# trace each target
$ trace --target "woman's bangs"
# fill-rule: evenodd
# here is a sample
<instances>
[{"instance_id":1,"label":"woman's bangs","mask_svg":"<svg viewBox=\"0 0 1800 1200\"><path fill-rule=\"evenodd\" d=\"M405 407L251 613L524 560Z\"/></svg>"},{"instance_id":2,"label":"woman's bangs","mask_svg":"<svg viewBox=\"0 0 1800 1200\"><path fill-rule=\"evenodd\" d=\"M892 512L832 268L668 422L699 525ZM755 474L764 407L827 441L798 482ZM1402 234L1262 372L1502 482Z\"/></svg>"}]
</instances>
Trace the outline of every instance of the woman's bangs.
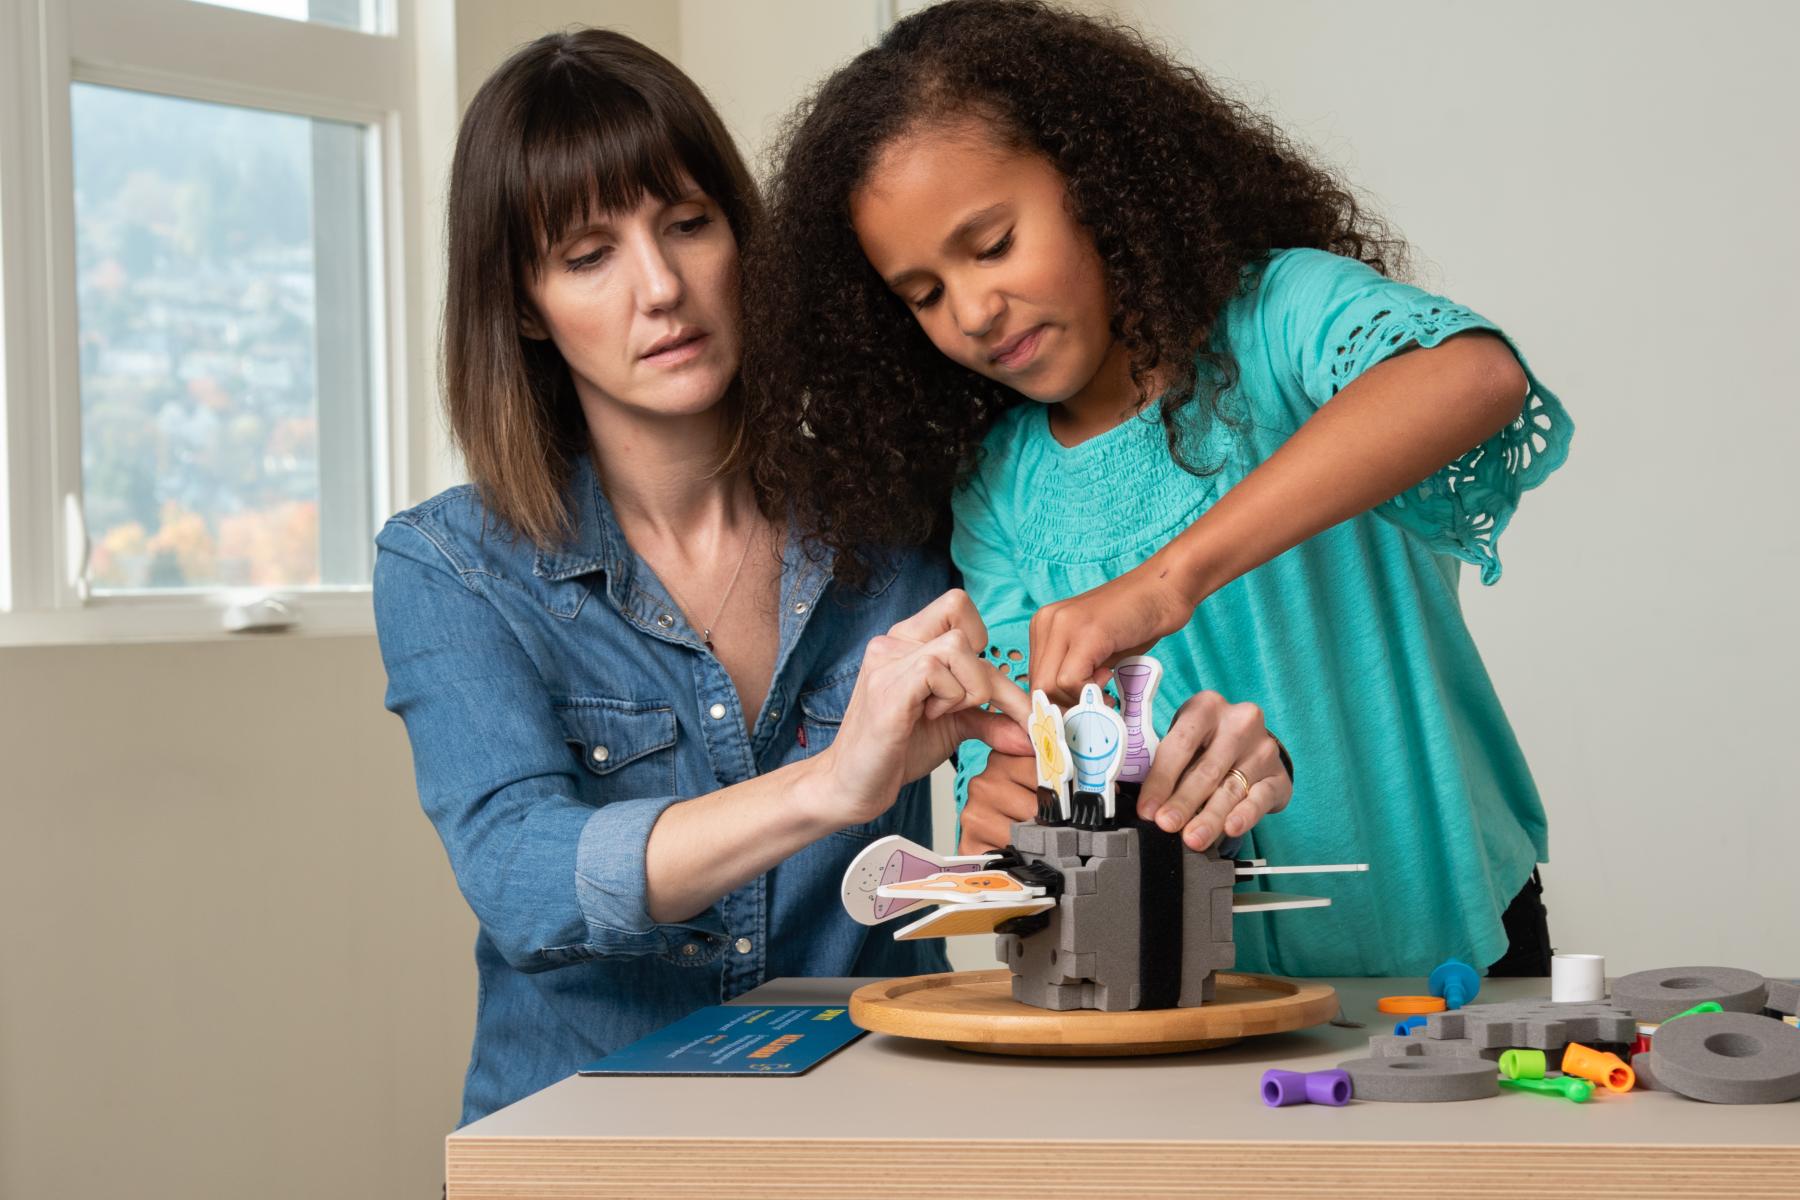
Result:
<instances>
[{"instance_id":1,"label":"woman's bangs","mask_svg":"<svg viewBox=\"0 0 1800 1200\"><path fill-rule=\"evenodd\" d=\"M514 244L531 254L531 267L550 248L591 217L632 211L649 193L668 205L680 201L693 183L711 193L703 140L698 145L656 114L638 91L586 80L580 93L565 93L562 102L536 113L525 140L523 204L512 208L528 216L530 226Z\"/></svg>"}]
</instances>

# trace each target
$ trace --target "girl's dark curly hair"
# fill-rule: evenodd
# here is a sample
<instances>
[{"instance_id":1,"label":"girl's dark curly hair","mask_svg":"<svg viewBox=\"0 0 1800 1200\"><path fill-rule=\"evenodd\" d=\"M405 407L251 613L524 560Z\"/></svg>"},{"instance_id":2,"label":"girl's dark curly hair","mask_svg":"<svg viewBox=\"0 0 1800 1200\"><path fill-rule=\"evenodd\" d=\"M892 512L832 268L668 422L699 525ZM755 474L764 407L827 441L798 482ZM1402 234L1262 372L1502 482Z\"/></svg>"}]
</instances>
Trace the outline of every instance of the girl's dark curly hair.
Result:
<instances>
[{"instance_id":1,"label":"girl's dark curly hair","mask_svg":"<svg viewBox=\"0 0 1800 1200\"><path fill-rule=\"evenodd\" d=\"M850 200L888 143L932 120L982 118L1002 144L1043 154L1065 177L1074 217L1092 233L1110 291L1112 334L1127 350L1130 372L1147 401L1150 375L1160 370L1170 401L1161 408L1172 452L1185 467L1179 410L1208 419L1236 374L1228 355L1204 350L1222 308L1244 285L1243 268L1275 249L1309 247L1358 258L1385 274L1400 269L1405 247L1332 174L1309 162L1269 120L1230 98L1131 31L1030 0L950 0L903 19L875 46L832 75L787 122L768 190L768 221L746 253L745 373L748 411L737 455L776 503L791 506L808 538L836 550L838 576L855 581L867 570L866 546L920 545L944 534L949 493L973 469L981 440L999 413L1024 398L942 356L865 259L851 225Z\"/></svg>"}]
</instances>

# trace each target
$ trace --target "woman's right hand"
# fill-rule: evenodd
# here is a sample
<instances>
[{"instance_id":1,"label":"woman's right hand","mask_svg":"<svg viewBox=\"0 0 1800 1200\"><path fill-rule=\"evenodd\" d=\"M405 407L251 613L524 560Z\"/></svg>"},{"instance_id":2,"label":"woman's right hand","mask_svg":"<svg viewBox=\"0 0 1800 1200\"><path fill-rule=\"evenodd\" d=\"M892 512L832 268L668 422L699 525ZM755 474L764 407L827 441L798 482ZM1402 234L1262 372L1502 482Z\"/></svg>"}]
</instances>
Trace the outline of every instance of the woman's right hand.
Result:
<instances>
[{"instance_id":1,"label":"woman's right hand","mask_svg":"<svg viewBox=\"0 0 1800 1200\"><path fill-rule=\"evenodd\" d=\"M980 656L976 648L987 644L987 631L967 594L954 589L868 644L854 690L834 743L818 756L832 819L846 826L874 820L892 806L901 788L943 763L963 740L982 740L1004 755L1032 754L1026 727L1031 703L1020 687ZM998 712L980 707L991 703Z\"/></svg>"},{"instance_id":2,"label":"woman's right hand","mask_svg":"<svg viewBox=\"0 0 1800 1200\"><path fill-rule=\"evenodd\" d=\"M1038 811L1036 759L1031 755L1021 756L996 752L991 754L984 770L969 781L967 801L961 815L961 837L957 853L961 855L984 854L1010 844L1012 826L1015 822L1034 820Z\"/></svg>"}]
</instances>

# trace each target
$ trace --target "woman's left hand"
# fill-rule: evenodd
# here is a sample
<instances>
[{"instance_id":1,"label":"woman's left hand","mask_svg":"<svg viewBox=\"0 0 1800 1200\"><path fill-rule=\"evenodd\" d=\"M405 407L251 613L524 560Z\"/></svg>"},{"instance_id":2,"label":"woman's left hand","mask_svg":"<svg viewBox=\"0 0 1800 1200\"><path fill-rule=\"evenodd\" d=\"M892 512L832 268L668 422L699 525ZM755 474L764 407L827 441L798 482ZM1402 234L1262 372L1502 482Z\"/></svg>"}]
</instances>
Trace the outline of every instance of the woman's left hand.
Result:
<instances>
[{"instance_id":1,"label":"woman's left hand","mask_svg":"<svg viewBox=\"0 0 1800 1200\"><path fill-rule=\"evenodd\" d=\"M1111 666L1123 657L1147 652L1158 640L1185 627L1192 618L1198 600L1187 595L1171 554L1165 549L1113 581L1073 597L1042 607L1032 618L1029 630L1031 683L1059 704L1071 703L1088 681L1104 685Z\"/></svg>"},{"instance_id":2,"label":"woman's left hand","mask_svg":"<svg viewBox=\"0 0 1800 1200\"><path fill-rule=\"evenodd\" d=\"M1189 699L1177 712L1168 734L1162 738L1138 796L1138 815L1169 832L1180 830L1187 845L1198 852L1212 845L1220 836L1241 837L1264 816L1284 809L1292 795L1293 783L1283 764L1277 741L1266 729L1261 708L1251 703L1231 703L1217 692L1202 692Z\"/></svg>"}]
</instances>

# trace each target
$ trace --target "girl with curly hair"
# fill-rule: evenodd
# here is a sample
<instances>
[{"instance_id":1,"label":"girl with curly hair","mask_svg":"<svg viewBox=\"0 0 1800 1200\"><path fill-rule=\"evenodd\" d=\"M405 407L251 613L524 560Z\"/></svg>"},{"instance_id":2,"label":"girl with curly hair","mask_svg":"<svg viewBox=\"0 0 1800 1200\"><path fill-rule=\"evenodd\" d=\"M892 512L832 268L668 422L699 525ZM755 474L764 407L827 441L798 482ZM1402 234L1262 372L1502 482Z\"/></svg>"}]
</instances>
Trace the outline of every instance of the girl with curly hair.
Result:
<instances>
[{"instance_id":1,"label":"girl with curly hair","mask_svg":"<svg viewBox=\"0 0 1800 1200\"><path fill-rule=\"evenodd\" d=\"M1548 973L1548 938L1533 865L1547 854L1545 815L1534 782L1461 613L1456 588L1463 561L1497 581L1496 542L1521 496L1564 461L1571 422L1500 329L1468 308L1400 281L1405 246L1274 127L1129 31L1028 0L953 0L917 13L827 80L790 125L770 191L770 223L752 258L746 330L753 473L853 575L866 566L854 546L928 542L954 517L951 552L990 631L989 654L1018 681L1064 700L1123 656L1152 648L1166 668L1164 694L1193 697L1170 720L1137 814L1199 847L1242 836L1276 862L1368 860L1370 874L1320 877L1332 917L1239 924L1240 965L1298 974L1421 974L1449 954L1504 972ZM1008 824L1036 812L1033 762L966 745L959 761L963 852L1006 842ZM1308 777L1301 803L1273 822L1292 790L1295 766Z\"/></svg>"}]
</instances>

